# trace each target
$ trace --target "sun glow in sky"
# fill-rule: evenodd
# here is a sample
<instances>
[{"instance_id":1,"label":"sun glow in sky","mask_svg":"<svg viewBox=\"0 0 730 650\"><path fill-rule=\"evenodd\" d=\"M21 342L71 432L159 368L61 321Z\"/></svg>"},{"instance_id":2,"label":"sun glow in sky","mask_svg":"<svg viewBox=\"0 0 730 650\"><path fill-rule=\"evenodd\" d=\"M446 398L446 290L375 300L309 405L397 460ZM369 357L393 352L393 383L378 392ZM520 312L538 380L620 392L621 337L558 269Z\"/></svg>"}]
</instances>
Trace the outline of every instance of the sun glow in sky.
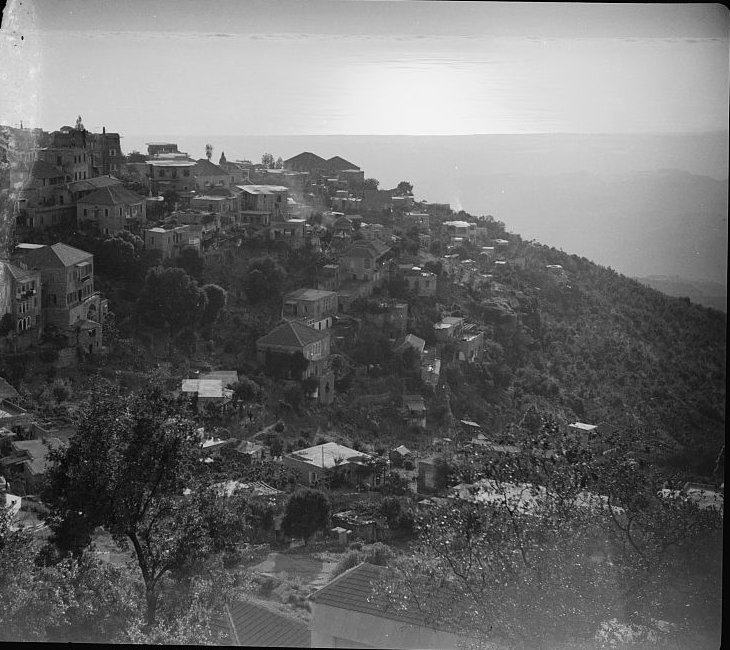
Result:
<instances>
[{"instance_id":1,"label":"sun glow in sky","mask_svg":"<svg viewBox=\"0 0 730 650\"><path fill-rule=\"evenodd\" d=\"M565 132L582 133L703 131L727 128L729 51L726 9L716 5L594 5L495 3L315 2L304 7L284 1L205 4L159 1L112 3L47 0L39 3L15 1L12 29L4 27L2 49L10 53L2 78L10 91L0 94L0 122L57 128L82 114L88 129L102 126L125 133L338 134L403 134L408 135Z\"/></svg>"}]
</instances>

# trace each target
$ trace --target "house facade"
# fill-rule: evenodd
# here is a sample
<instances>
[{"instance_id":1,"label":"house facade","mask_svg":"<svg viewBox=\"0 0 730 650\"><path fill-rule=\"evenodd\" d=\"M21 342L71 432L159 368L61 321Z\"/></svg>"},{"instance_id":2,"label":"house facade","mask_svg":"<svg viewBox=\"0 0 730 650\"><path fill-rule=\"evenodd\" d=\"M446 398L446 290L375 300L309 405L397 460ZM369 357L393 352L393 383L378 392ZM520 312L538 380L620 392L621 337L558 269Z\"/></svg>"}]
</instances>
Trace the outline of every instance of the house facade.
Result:
<instances>
[{"instance_id":1,"label":"house facade","mask_svg":"<svg viewBox=\"0 0 730 650\"><path fill-rule=\"evenodd\" d=\"M61 243L52 245L20 244L15 248L14 257L29 269L40 271L43 289L41 305L43 317L43 327L52 325L65 332L85 319L96 324L94 336L101 342L101 329L107 310L107 302L94 288L94 267L92 254Z\"/></svg>"},{"instance_id":2,"label":"house facade","mask_svg":"<svg viewBox=\"0 0 730 650\"><path fill-rule=\"evenodd\" d=\"M180 192L191 192L196 188L193 172L197 162L184 158L161 158L147 161L147 182L151 190L155 194L161 195L169 191Z\"/></svg>"},{"instance_id":3,"label":"house facade","mask_svg":"<svg viewBox=\"0 0 730 650\"><path fill-rule=\"evenodd\" d=\"M378 241L361 241L353 244L344 252L341 258L341 268L343 278L360 281L371 282L377 284L381 283L385 278L385 260L391 248Z\"/></svg>"},{"instance_id":4,"label":"house facade","mask_svg":"<svg viewBox=\"0 0 730 650\"><path fill-rule=\"evenodd\" d=\"M77 222L80 227L94 226L100 233L109 235L123 230L127 230L139 232L146 221L146 203L144 197L132 192L121 185L111 185L92 192L78 200L76 208Z\"/></svg>"},{"instance_id":5,"label":"house facade","mask_svg":"<svg viewBox=\"0 0 730 650\"><path fill-rule=\"evenodd\" d=\"M43 324L41 308L42 302L42 283L40 270L30 270L17 264L0 261L0 319L6 314L10 314L13 330L8 333L12 340L12 347L18 347L22 349L38 342L43 332Z\"/></svg>"},{"instance_id":6,"label":"house facade","mask_svg":"<svg viewBox=\"0 0 730 650\"><path fill-rule=\"evenodd\" d=\"M294 320L280 325L256 341L257 357L260 364L264 365L267 372L281 377L301 381L315 378L317 385L312 396L325 403L331 403L334 397L334 376L329 367L328 359L330 353L331 335L328 329L316 330L301 322Z\"/></svg>"},{"instance_id":7,"label":"house facade","mask_svg":"<svg viewBox=\"0 0 730 650\"><path fill-rule=\"evenodd\" d=\"M188 225L182 225L169 228L157 227L145 230L145 247L149 249L161 251L162 259L166 259L179 256L181 252L187 248L192 248L200 253L202 249L200 232Z\"/></svg>"},{"instance_id":8,"label":"house facade","mask_svg":"<svg viewBox=\"0 0 730 650\"><path fill-rule=\"evenodd\" d=\"M304 288L289 293L284 297L282 317L288 319L300 319L315 330L327 329L331 327L338 310L338 297L336 292L316 289Z\"/></svg>"},{"instance_id":9,"label":"house facade","mask_svg":"<svg viewBox=\"0 0 730 650\"><path fill-rule=\"evenodd\" d=\"M283 457L283 463L297 478L298 482L312 487L325 485L338 480L348 485L354 485L360 482L374 482L375 478L370 467L371 456L366 454L336 443L330 442L324 444L300 450Z\"/></svg>"}]
</instances>

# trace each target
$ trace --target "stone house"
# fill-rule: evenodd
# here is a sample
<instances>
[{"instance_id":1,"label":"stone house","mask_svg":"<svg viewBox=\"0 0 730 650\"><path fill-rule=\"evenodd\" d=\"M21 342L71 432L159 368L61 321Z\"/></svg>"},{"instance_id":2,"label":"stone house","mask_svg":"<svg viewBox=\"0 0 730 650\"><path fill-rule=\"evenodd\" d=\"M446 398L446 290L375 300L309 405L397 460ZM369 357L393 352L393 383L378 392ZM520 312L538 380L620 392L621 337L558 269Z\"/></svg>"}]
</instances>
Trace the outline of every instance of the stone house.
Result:
<instances>
[{"instance_id":1,"label":"stone house","mask_svg":"<svg viewBox=\"0 0 730 650\"><path fill-rule=\"evenodd\" d=\"M426 406L423 397L419 395L412 395L408 394L403 396L403 407L405 414L405 421L407 425L425 428L426 424Z\"/></svg>"},{"instance_id":2,"label":"stone house","mask_svg":"<svg viewBox=\"0 0 730 650\"><path fill-rule=\"evenodd\" d=\"M138 231L146 221L146 199L120 185L110 185L98 189L79 199L76 206L76 212L77 224L81 227L92 225L101 233L108 235L123 230Z\"/></svg>"},{"instance_id":3,"label":"stone house","mask_svg":"<svg viewBox=\"0 0 730 650\"><path fill-rule=\"evenodd\" d=\"M289 293L284 296L282 317L286 319L299 319L316 330L328 329L332 326L334 318L338 311L338 297L336 292L307 288L302 288Z\"/></svg>"},{"instance_id":4,"label":"stone house","mask_svg":"<svg viewBox=\"0 0 730 650\"><path fill-rule=\"evenodd\" d=\"M256 343L258 361L268 373L299 381L316 378L317 384L312 396L325 403L330 403L334 397L334 376L329 367L328 359L330 353L331 335L328 329L316 330L296 320L281 324L264 336L258 339Z\"/></svg>"},{"instance_id":5,"label":"stone house","mask_svg":"<svg viewBox=\"0 0 730 650\"><path fill-rule=\"evenodd\" d=\"M8 336L12 339L12 347L17 347L23 349L38 342L43 331L43 322L41 309L42 301L42 283L40 270L28 270L23 263L15 264L0 260L0 318L7 314L12 317L13 329Z\"/></svg>"},{"instance_id":6,"label":"stone house","mask_svg":"<svg viewBox=\"0 0 730 650\"><path fill-rule=\"evenodd\" d=\"M169 227L154 227L145 231L145 248L150 249L161 250L162 260L179 256L183 249L190 248L202 253L202 248L201 233L189 225L180 225Z\"/></svg>"},{"instance_id":7,"label":"stone house","mask_svg":"<svg viewBox=\"0 0 730 650\"><path fill-rule=\"evenodd\" d=\"M44 476L50 465L49 455L50 449L55 449L64 445L60 439L53 437L43 439L20 440L10 440L6 442L0 460L0 470L15 492L22 495L33 494L39 490Z\"/></svg>"},{"instance_id":8,"label":"stone house","mask_svg":"<svg viewBox=\"0 0 730 650\"><path fill-rule=\"evenodd\" d=\"M14 257L18 263L24 263L28 269L40 271L43 290L41 305L44 327L52 325L66 332L80 321L87 320L97 324L98 340L102 339L102 327L107 309L107 302L94 288L94 270L92 254L61 243L52 245L20 244L15 248Z\"/></svg>"},{"instance_id":9,"label":"stone house","mask_svg":"<svg viewBox=\"0 0 730 650\"><path fill-rule=\"evenodd\" d=\"M365 482L375 485L376 478L371 463L372 456L333 442L323 444L296 451L283 457L283 465L290 470L296 476L299 483L311 486L319 486L337 480L349 485Z\"/></svg>"}]
</instances>

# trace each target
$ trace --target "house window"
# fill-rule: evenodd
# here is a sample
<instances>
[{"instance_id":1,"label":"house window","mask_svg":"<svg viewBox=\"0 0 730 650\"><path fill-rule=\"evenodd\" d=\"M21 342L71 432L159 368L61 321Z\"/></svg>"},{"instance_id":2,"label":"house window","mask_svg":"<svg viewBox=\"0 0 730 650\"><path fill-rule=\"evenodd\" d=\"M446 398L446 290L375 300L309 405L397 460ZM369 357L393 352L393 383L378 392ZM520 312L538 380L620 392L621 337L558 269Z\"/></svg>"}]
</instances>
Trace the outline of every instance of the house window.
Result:
<instances>
[{"instance_id":1,"label":"house window","mask_svg":"<svg viewBox=\"0 0 730 650\"><path fill-rule=\"evenodd\" d=\"M108 209L109 208L105 208L105 216L107 217L109 216Z\"/></svg>"},{"instance_id":2,"label":"house window","mask_svg":"<svg viewBox=\"0 0 730 650\"><path fill-rule=\"evenodd\" d=\"M87 208L83 209L83 216L85 216L86 218L87 214L87 209L85 209Z\"/></svg>"}]
</instances>

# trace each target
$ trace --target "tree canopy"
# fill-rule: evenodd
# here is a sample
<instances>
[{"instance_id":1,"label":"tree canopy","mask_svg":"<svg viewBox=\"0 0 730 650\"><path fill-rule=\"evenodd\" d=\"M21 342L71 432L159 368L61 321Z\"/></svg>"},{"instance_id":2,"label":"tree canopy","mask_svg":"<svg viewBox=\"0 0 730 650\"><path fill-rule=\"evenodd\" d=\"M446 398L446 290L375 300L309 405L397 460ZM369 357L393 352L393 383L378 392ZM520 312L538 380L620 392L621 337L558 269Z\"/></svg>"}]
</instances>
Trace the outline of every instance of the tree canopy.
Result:
<instances>
[{"instance_id":1,"label":"tree canopy","mask_svg":"<svg viewBox=\"0 0 730 650\"><path fill-rule=\"evenodd\" d=\"M79 556L89 544L95 529L101 525L123 547L132 546L145 588L146 618L148 625L154 624L159 598L166 578L192 572L208 556L223 545L235 542L235 526L222 524L224 517L211 518L211 504L204 465L199 462L201 455L195 424L180 417L179 407L153 384L145 392L122 396L113 388L102 388L83 407L77 431L66 450L55 454L57 462L51 469L43 497L50 509L48 520L55 543L61 551ZM224 541L219 537L222 530L226 532Z\"/></svg>"},{"instance_id":2,"label":"tree canopy","mask_svg":"<svg viewBox=\"0 0 730 650\"><path fill-rule=\"evenodd\" d=\"M177 332L185 325L196 324L205 312L207 305L206 294L190 276L181 268L170 268L154 267L148 271L141 291L137 301L137 312L143 321L155 327L169 326L173 332Z\"/></svg>"}]
</instances>

